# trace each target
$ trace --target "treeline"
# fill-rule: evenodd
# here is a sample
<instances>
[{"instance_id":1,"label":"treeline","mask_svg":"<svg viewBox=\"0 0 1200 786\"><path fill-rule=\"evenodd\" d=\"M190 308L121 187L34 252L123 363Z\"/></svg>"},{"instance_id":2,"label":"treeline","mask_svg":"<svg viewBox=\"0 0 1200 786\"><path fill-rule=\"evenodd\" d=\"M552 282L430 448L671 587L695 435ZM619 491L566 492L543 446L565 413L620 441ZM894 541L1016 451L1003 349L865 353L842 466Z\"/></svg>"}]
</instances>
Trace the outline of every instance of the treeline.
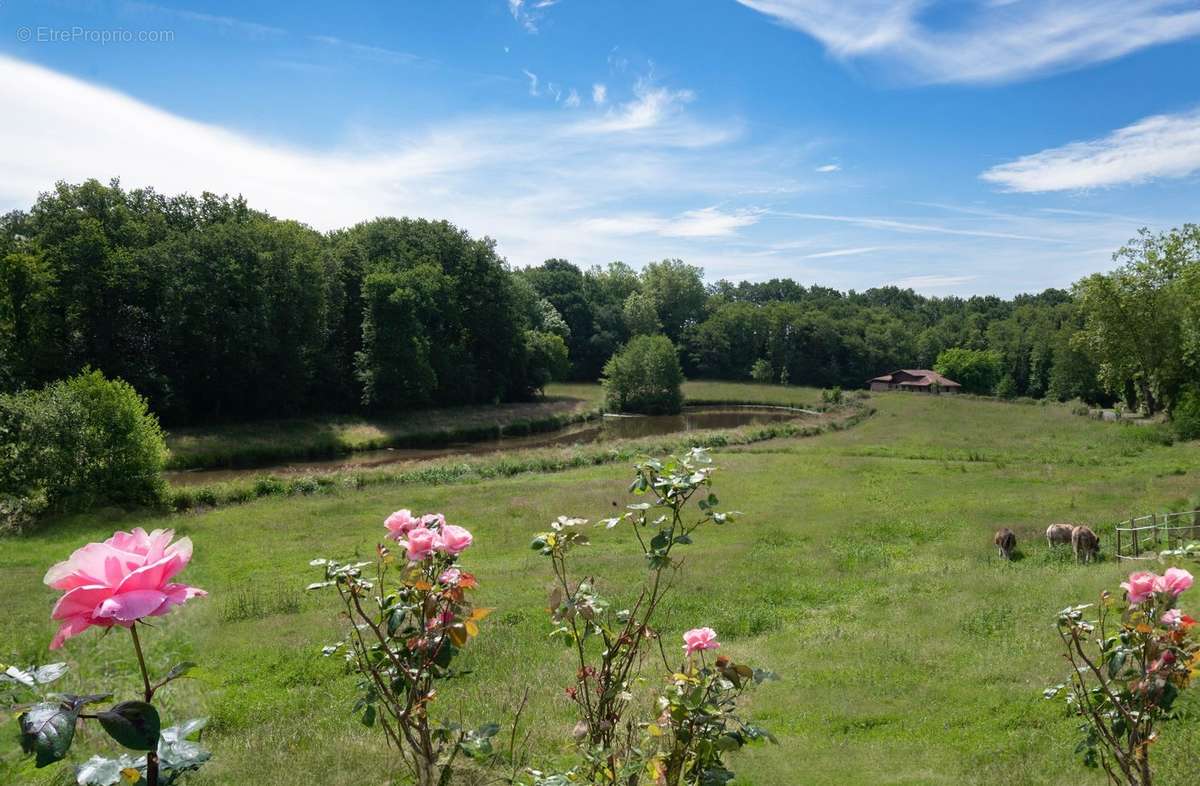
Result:
<instances>
[{"instance_id":1,"label":"treeline","mask_svg":"<svg viewBox=\"0 0 1200 786\"><path fill-rule=\"evenodd\" d=\"M36 387L92 367L131 383L164 419L175 422L348 410L362 407L390 409L424 405L485 402L526 398L567 362L561 338L532 330L537 302L530 303L489 240L477 240L446 222L383 218L328 234L251 209L242 198L173 196L90 181L79 185L60 184L29 209L0 217L0 391Z\"/></svg>"},{"instance_id":2,"label":"treeline","mask_svg":"<svg viewBox=\"0 0 1200 786\"><path fill-rule=\"evenodd\" d=\"M1076 338L1085 320L1071 292L1053 289L1008 300L995 297L924 297L910 290L888 287L846 293L820 286L805 287L789 279L704 285L703 271L675 259L648 264L640 275L621 262L585 271L557 258L518 273L564 318L574 378L595 380L607 358L633 335L662 333L676 343L686 375L700 378L784 380L797 385L861 387L868 378L899 368L932 368L947 349L974 350L996 359L995 371L978 391L1005 395L1112 401L1101 385L1099 362Z\"/></svg>"},{"instance_id":3,"label":"treeline","mask_svg":"<svg viewBox=\"0 0 1200 786\"><path fill-rule=\"evenodd\" d=\"M583 269L560 258L512 271L488 239L475 239L447 222L381 218L327 234L253 210L241 198L168 196L92 182L59 185L30 208L0 217L0 391L37 387L90 367L130 382L168 422L513 400L528 397L557 376L595 381L616 352L637 335L664 335L673 342L685 375L702 378L783 380L795 385L861 387L868 378L896 369L956 364L978 392L1126 405L1152 411L1177 409L1200 379L1200 235L1194 224L1162 235L1144 235L1116 253L1117 271L1088 277L1071 288L1014 297L927 297L894 286L847 293L785 280L705 284L702 270L676 259L649 263L640 272L621 262Z\"/></svg>"}]
</instances>

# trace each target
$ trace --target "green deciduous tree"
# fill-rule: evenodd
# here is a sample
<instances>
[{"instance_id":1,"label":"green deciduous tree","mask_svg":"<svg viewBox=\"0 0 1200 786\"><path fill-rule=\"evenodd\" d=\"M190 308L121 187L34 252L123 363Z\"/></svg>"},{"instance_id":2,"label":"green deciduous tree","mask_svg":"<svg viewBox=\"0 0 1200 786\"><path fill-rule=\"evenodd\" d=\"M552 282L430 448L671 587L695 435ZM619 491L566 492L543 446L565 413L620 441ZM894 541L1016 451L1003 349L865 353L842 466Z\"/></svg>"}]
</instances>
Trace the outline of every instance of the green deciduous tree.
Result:
<instances>
[{"instance_id":1,"label":"green deciduous tree","mask_svg":"<svg viewBox=\"0 0 1200 786\"><path fill-rule=\"evenodd\" d=\"M605 365L603 383L605 388L607 408L614 411L653 414L675 413L681 411L683 399L681 388L683 376L674 345L666 336L643 336L635 337Z\"/></svg>"},{"instance_id":2,"label":"green deciduous tree","mask_svg":"<svg viewBox=\"0 0 1200 786\"><path fill-rule=\"evenodd\" d=\"M964 392L988 395L994 393L1002 377L1002 357L997 350L976 350L961 348L951 348L940 353L934 365L934 371L962 385Z\"/></svg>"}]
</instances>

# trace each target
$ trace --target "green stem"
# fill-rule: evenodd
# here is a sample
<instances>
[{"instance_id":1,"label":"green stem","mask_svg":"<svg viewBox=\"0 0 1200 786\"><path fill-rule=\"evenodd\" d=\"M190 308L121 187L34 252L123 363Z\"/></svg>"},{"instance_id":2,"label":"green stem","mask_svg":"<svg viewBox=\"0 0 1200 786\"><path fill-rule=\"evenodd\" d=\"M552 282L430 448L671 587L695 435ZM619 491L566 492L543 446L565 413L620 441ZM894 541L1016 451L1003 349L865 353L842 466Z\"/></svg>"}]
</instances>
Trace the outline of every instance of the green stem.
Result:
<instances>
[{"instance_id":1,"label":"green stem","mask_svg":"<svg viewBox=\"0 0 1200 786\"><path fill-rule=\"evenodd\" d=\"M143 680L145 701L149 704L153 699L154 689L151 684L135 623L129 627L132 637L135 651ZM152 750L147 752L147 771L146 776L147 786L159 786L159 762L157 752Z\"/></svg>"}]
</instances>

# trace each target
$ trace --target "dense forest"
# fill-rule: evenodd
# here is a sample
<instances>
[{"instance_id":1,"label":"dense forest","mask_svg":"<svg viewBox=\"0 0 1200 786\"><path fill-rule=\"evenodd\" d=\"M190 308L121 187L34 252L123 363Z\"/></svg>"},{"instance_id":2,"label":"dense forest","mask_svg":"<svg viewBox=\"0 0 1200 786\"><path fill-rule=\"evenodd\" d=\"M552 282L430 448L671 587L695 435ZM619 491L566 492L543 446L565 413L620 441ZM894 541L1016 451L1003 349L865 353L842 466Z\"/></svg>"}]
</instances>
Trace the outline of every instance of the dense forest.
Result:
<instances>
[{"instance_id":1,"label":"dense forest","mask_svg":"<svg viewBox=\"0 0 1200 786\"><path fill-rule=\"evenodd\" d=\"M0 391L37 387L89 367L130 382L168 423L530 398L552 377L596 380L609 358L635 335L664 335L673 342L687 376L731 379L768 378L802 385L859 387L871 376L904 367L934 367L947 350L965 350L987 369L973 374L978 392L1107 403L1119 400L1152 412L1175 407L1200 376L1200 229L1191 225L1164 235L1143 234L1113 256L1118 270L1085 278L1072 288L1014 297L927 297L896 286L845 292L783 280L704 283L703 271L680 260L651 261L640 272L621 262L583 269L562 258L515 270L499 257L491 239L478 239L444 221L381 218L325 234L253 209L241 198L172 196L91 182L58 185L28 209L0 217Z\"/></svg>"}]
</instances>

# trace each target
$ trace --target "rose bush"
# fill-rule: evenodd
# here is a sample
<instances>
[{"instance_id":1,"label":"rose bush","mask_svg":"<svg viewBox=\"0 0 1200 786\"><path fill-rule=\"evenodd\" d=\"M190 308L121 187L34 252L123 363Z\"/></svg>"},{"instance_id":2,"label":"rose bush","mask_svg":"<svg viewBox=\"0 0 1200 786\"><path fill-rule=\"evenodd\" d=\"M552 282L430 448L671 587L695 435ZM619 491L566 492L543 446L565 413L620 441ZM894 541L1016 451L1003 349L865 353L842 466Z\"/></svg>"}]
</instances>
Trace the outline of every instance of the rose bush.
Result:
<instances>
[{"instance_id":1,"label":"rose bush","mask_svg":"<svg viewBox=\"0 0 1200 786\"><path fill-rule=\"evenodd\" d=\"M737 713L737 702L743 692L751 686L776 677L772 673L735 663L727 657L718 656L710 663L705 653L720 648L716 632L710 627L691 629L683 634L685 657L684 665L669 677L667 690L657 699L658 719L647 726L650 738L658 743L646 766L647 773L656 786L707 786L727 783L735 776L726 766L724 756L749 744L765 740L776 741L766 729L745 722Z\"/></svg>"},{"instance_id":2,"label":"rose bush","mask_svg":"<svg viewBox=\"0 0 1200 786\"><path fill-rule=\"evenodd\" d=\"M1174 704L1181 690L1187 688L1200 668L1200 645L1193 632L1195 621L1177 607L1179 597L1193 585L1193 576L1185 570L1171 567L1161 575L1146 571L1133 572L1121 585L1126 595L1123 603L1107 592L1102 594L1096 620L1084 619L1091 605L1071 606L1059 613L1058 630L1071 671L1071 680L1046 690L1046 698L1065 696L1069 712L1081 718L1082 738L1077 748L1087 766L1102 767L1112 783L1133 786L1148 786L1153 782L1149 755L1162 723L1175 717Z\"/></svg>"},{"instance_id":3,"label":"rose bush","mask_svg":"<svg viewBox=\"0 0 1200 786\"><path fill-rule=\"evenodd\" d=\"M648 651L662 639L655 625L658 610L676 582L682 563L675 550L690 545L697 530L704 525L718 526L733 521L737 513L717 511L719 500L711 490L714 467L706 450L697 449L664 460L646 459L637 465L630 491L653 501L628 504L625 514L599 522L604 529L629 531L648 568L641 586L629 604L616 605L599 593L596 577L579 577L571 567L574 552L592 542L584 529L588 520L561 516L534 538L531 547L550 559L555 584L548 601L555 636L571 649L576 673L566 692L580 714L573 731L583 762L568 774L532 773L535 786L577 783L635 786L646 776L657 784L682 784L717 766L710 745L703 739L718 740L732 721L732 707L742 686L740 666L734 695L727 692L725 672L681 673L689 689L675 688L675 697L686 709L678 735L671 733L669 746L662 750L663 727L653 718L637 717L637 696ZM712 628L695 628L684 634L684 649L689 657L720 647Z\"/></svg>"},{"instance_id":4,"label":"rose bush","mask_svg":"<svg viewBox=\"0 0 1200 786\"><path fill-rule=\"evenodd\" d=\"M328 559L315 559L309 564L324 569L324 580L308 585L310 590L335 587L351 626L346 638L322 649L327 657L342 651L349 668L360 676L360 696L354 707L364 725L381 727L388 742L399 751L417 786L438 786L452 782L459 754L486 766L497 760L491 743L500 726L491 722L470 730L454 722L435 721L429 714L436 695L435 682L457 675L452 663L462 647L479 633L479 624L492 610L474 607L466 594L477 586L476 578L457 563L460 556L473 544L473 536L466 528L448 523L442 513L417 516L404 508L385 518L386 538L396 542L395 550L379 543L373 562L342 563Z\"/></svg>"}]
</instances>

